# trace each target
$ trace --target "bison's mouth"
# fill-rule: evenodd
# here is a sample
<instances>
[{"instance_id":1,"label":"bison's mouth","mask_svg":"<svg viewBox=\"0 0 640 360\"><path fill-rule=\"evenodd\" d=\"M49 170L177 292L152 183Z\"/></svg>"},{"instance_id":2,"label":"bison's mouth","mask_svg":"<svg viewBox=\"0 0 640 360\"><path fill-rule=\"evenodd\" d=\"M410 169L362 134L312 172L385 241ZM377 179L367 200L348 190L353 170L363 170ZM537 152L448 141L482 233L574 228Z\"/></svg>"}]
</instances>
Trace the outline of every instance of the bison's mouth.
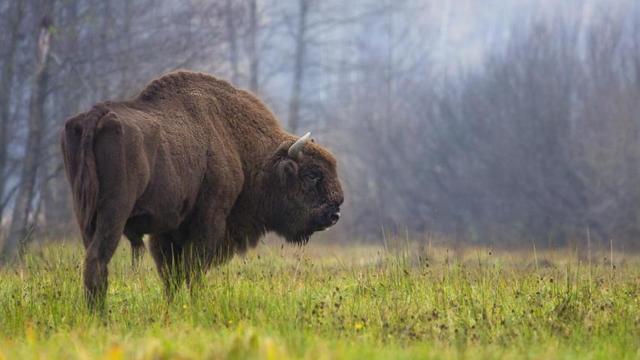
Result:
<instances>
[{"instance_id":1,"label":"bison's mouth","mask_svg":"<svg viewBox=\"0 0 640 360\"><path fill-rule=\"evenodd\" d=\"M338 221L340 217L340 213L338 209L332 209L325 212L320 216L316 217L312 222L311 226L310 226L313 230L313 232L326 230L335 225Z\"/></svg>"},{"instance_id":2,"label":"bison's mouth","mask_svg":"<svg viewBox=\"0 0 640 360\"><path fill-rule=\"evenodd\" d=\"M321 224L316 224L312 227L314 228L313 232L325 231L326 230L330 228L333 224L328 224L325 223Z\"/></svg>"}]
</instances>

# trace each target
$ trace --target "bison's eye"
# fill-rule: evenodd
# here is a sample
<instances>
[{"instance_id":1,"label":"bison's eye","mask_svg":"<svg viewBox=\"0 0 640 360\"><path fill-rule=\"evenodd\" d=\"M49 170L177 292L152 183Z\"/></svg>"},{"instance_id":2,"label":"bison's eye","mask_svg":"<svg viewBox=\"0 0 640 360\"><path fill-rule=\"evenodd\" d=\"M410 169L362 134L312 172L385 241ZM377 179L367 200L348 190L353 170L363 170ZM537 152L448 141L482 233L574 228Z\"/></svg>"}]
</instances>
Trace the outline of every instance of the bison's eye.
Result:
<instances>
[{"instance_id":1,"label":"bison's eye","mask_svg":"<svg viewBox=\"0 0 640 360\"><path fill-rule=\"evenodd\" d=\"M303 175L304 180L308 181L309 182L314 183L318 182L321 178L321 174L314 172L309 172Z\"/></svg>"}]
</instances>

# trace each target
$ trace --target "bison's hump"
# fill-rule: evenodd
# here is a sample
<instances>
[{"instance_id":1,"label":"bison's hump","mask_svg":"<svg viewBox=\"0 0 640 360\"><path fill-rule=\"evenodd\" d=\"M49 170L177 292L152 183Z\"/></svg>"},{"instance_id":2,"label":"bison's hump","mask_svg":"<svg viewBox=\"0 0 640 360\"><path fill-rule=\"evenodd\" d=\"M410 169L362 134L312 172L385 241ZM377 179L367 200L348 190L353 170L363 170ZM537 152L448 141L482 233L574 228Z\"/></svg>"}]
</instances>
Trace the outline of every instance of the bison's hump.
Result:
<instances>
[{"instance_id":1,"label":"bison's hump","mask_svg":"<svg viewBox=\"0 0 640 360\"><path fill-rule=\"evenodd\" d=\"M138 95L138 99L145 101L152 101L165 98L165 95L175 95L189 93L195 90L213 90L217 89L229 92L235 92L236 90L232 85L225 81L210 75L202 73L182 70L166 74L150 82Z\"/></svg>"}]
</instances>

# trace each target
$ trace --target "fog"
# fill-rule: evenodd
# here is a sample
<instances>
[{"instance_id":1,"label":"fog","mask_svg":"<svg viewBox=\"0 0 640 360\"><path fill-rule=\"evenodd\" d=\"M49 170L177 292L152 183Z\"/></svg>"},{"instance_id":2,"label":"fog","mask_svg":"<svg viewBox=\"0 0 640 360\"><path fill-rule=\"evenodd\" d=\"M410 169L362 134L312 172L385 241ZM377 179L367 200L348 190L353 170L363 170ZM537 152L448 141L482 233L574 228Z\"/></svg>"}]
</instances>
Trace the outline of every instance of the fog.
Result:
<instances>
[{"instance_id":1,"label":"fog","mask_svg":"<svg viewBox=\"0 0 640 360\"><path fill-rule=\"evenodd\" d=\"M0 193L1 239L12 233L21 239L20 246L33 242L77 236L57 138L64 120L96 103L132 97L152 79L172 70L187 69L210 73L257 94L270 106L285 128L296 135L311 131L315 140L331 149L338 159L346 200L341 223L324 237L337 242L378 241L382 236L399 235L419 240L436 236L456 244L503 246L582 246L587 238L596 245L632 249L640 246L640 5L636 1L472 0L339 1L335 0L144 0L133 2L126 0L5 0L0 3Z\"/></svg>"}]
</instances>

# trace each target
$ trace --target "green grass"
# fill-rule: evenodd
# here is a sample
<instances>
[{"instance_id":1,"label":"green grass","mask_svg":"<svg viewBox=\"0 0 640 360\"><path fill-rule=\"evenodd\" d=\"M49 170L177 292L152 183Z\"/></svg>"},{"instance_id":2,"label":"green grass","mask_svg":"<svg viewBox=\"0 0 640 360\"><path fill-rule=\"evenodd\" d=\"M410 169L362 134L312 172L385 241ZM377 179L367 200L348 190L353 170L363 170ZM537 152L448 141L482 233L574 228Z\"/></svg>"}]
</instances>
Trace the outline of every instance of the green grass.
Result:
<instances>
[{"instance_id":1,"label":"green grass","mask_svg":"<svg viewBox=\"0 0 640 360\"><path fill-rule=\"evenodd\" d=\"M99 358L109 359L218 358L308 358L345 359L380 358L521 358L640 359L640 262L632 255L618 255L615 269L605 260L581 261L571 254L538 253L534 262L532 254L503 252L498 254L481 249L457 250L455 258L447 250L425 251L411 246L411 251L389 252L373 247L340 247L312 244L305 249L270 243L208 273L203 289L193 296L183 289L170 305L164 300L161 285L148 253L139 271L131 270L128 246L121 246L111 264L108 311L103 318L86 311L81 290L82 248L78 245L49 245L32 249L21 267L0 270L0 359Z\"/></svg>"}]
</instances>

